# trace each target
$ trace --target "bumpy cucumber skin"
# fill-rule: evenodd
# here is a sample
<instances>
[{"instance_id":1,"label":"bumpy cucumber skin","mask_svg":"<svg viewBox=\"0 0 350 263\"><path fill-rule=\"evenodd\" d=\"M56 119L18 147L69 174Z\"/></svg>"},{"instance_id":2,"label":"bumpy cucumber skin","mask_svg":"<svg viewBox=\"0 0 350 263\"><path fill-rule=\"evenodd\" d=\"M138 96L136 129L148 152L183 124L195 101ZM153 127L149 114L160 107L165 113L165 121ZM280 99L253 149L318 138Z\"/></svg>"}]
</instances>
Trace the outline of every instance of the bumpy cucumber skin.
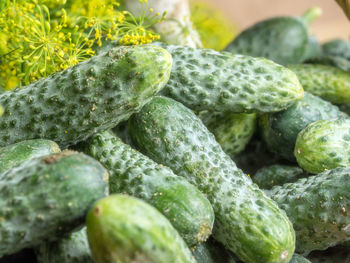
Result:
<instances>
[{"instance_id":1,"label":"bumpy cucumber skin","mask_svg":"<svg viewBox=\"0 0 350 263\"><path fill-rule=\"evenodd\" d=\"M301 178L308 176L300 167L294 166L276 164L259 169L256 174L252 178L253 182L257 184L260 188L269 190L274 186L294 182Z\"/></svg>"},{"instance_id":2,"label":"bumpy cucumber skin","mask_svg":"<svg viewBox=\"0 0 350 263\"><path fill-rule=\"evenodd\" d=\"M213 136L195 114L180 103L166 97L156 97L129 120L131 137L137 146L147 153L152 159L169 167L177 174L184 177L191 183L197 186L199 190L206 194L214 209L215 215L215 221L213 233L214 237L232 251L245 262L250 263L288 262L292 256L294 249L295 236L291 224L283 211L257 187L235 164L229 156L225 154Z\"/></svg>"},{"instance_id":3,"label":"bumpy cucumber skin","mask_svg":"<svg viewBox=\"0 0 350 263\"><path fill-rule=\"evenodd\" d=\"M307 30L303 22L299 18L285 17L276 17L258 23L245 30L239 35L224 49L232 53L243 54L258 57L265 57L283 65L288 64L300 63L303 61L308 45L308 37Z\"/></svg>"},{"instance_id":4,"label":"bumpy cucumber skin","mask_svg":"<svg viewBox=\"0 0 350 263\"><path fill-rule=\"evenodd\" d=\"M125 193L136 197L142 199L156 208L168 219L186 242L191 247L206 240L211 234L214 222L214 214L212 206L206 197L197 189L183 178L175 175L170 169L157 163L125 144L118 138L109 132L103 132L95 135L85 143L83 151L87 154L98 160L110 172L110 193Z\"/></svg>"},{"instance_id":5,"label":"bumpy cucumber skin","mask_svg":"<svg viewBox=\"0 0 350 263\"><path fill-rule=\"evenodd\" d=\"M248 143L252 137L256 129L256 124L257 118L255 113L247 114L243 113L239 114L229 112L223 113L216 112L202 111L198 115L209 131L213 133L217 141L221 146L225 153L232 157L243 151L245 147Z\"/></svg>"},{"instance_id":6,"label":"bumpy cucumber skin","mask_svg":"<svg viewBox=\"0 0 350 263\"><path fill-rule=\"evenodd\" d=\"M296 76L293 72L271 61L264 58L257 58L241 55L235 55L228 52L219 52L208 49L196 49L188 47L161 44L157 44L169 51L173 58L173 65L169 81L160 94L174 99L182 103L186 106L198 112L202 110L221 111L227 111L239 113L248 112L272 112L279 111L286 108L303 97L303 89Z\"/></svg>"},{"instance_id":7,"label":"bumpy cucumber skin","mask_svg":"<svg viewBox=\"0 0 350 263\"><path fill-rule=\"evenodd\" d=\"M294 254L292 258L289 263L312 263L309 260L302 256L297 254Z\"/></svg>"},{"instance_id":8,"label":"bumpy cucumber skin","mask_svg":"<svg viewBox=\"0 0 350 263\"><path fill-rule=\"evenodd\" d=\"M86 227L78 231L71 234L67 237L61 239L55 242L46 242L41 245L36 250L37 262L40 263L94 263L92 259L86 232Z\"/></svg>"},{"instance_id":9,"label":"bumpy cucumber skin","mask_svg":"<svg viewBox=\"0 0 350 263\"><path fill-rule=\"evenodd\" d=\"M192 252L194 256L198 263L236 263L236 262L232 254L224 248L224 246L213 239L211 238L207 241L197 246L196 247Z\"/></svg>"},{"instance_id":10,"label":"bumpy cucumber skin","mask_svg":"<svg viewBox=\"0 0 350 263\"><path fill-rule=\"evenodd\" d=\"M30 159L47 155L60 152L59 146L55 142L48 140L40 139L31 140L23 141L10 145L0 148L0 173L1 173L18 165L25 161Z\"/></svg>"},{"instance_id":11,"label":"bumpy cucumber skin","mask_svg":"<svg viewBox=\"0 0 350 263\"><path fill-rule=\"evenodd\" d=\"M130 196L122 195L112 195L96 202L87 215L87 233L92 255L96 263L136 263L140 262L147 263L197 263L186 244L168 220L156 209L143 201Z\"/></svg>"},{"instance_id":12,"label":"bumpy cucumber skin","mask_svg":"<svg viewBox=\"0 0 350 263\"><path fill-rule=\"evenodd\" d=\"M284 209L292 222L296 233L296 252L308 254L312 250L323 250L329 247L334 246L350 239L350 233L349 229L350 221L348 214L350 210L350 168L339 167L335 169L327 171L317 175L301 179L294 183L289 183L282 186L276 186L269 191L269 196L278 203L281 208Z\"/></svg>"},{"instance_id":13,"label":"bumpy cucumber skin","mask_svg":"<svg viewBox=\"0 0 350 263\"><path fill-rule=\"evenodd\" d=\"M14 253L26 247L33 247L47 240L54 240L71 231L82 224L87 211L92 203L108 193L108 173L97 161L85 155L68 151L64 152L30 160L3 173L0 178L0 227L0 256Z\"/></svg>"},{"instance_id":14,"label":"bumpy cucumber skin","mask_svg":"<svg viewBox=\"0 0 350 263\"><path fill-rule=\"evenodd\" d=\"M56 142L63 148L76 143L85 139L95 132L102 131L115 126L120 122L129 118L131 114L137 111L155 95L164 85L168 80L172 62L170 54L163 49L149 45L142 46L122 47L114 48L66 70L42 79L24 88L0 94L0 104L4 109L4 113L0 120L0 146L5 146L19 141L44 137Z\"/></svg>"},{"instance_id":15,"label":"bumpy cucumber skin","mask_svg":"<svg viewBox=\"0 0 350 263\"><path fill-rule=\"evenodd\" d=\"M305 61L304 62L304 63L311 64L318 64L331 66L336 67L344 71L350 72L350 61L345 59L345 58L339 56L323 55L319 55L321 56L313 57Z\"/></svg>"},{"instance_id":16,"label":"bumpy cucumber skin","mask_svg":"<svg viewBox=\"0 0 350 263\"><path fill-rule=\"evenodd\" d=\"M322 45L322 49L325 54L327 54L335 56L339 56L344 58L348 60L350 60L350 42L342 39L335 39L325 43Z\"/></svg>"},{"instance_id":17,"label":"bumpy cucumber skin","mask_svg":"<svg viewBox=\"0 0 350 263\"><path fill-rule=\"evenodd\" d=\"M287 67L295 72L298 77L300 82L303 86L304 90L322 98L333 103L338 104L350 102L350 77L349 73L338 68L330 66L325 65L309 64L301 64L297 65L290 65Z\"/></svg>"},{"instance_id":18,"label":"bumpy cucumber skin","mask_svg":"<svg viewBox=\"0 0 350 263\"><path fill-rule=\"evenodd\" d=\"M294 150L296 140L299 133L301 131L309 124L319 120L336 118L347 117L346 115L340 111L338 107L320 98L309 93L305 92L305 97L284 111L263 115L260 119L260 127L262 131L261 134L269 149L269 150L278 154L284 158L291 161L295 161Z\"/></svg>"},{"instance_id":19,"label":"bumpy cucumber skin","mask_svg":"<svg viewBox=\"0 0 350 263\"><path fill-rule=\"evenodd\" d=\"M296 142L294 154L300 167L311 173L318 173L338 167L345 167L350 166L350 119L334 119L332 120L323 120L312 123L299 133Z\"/></svg>"}]
</instances>

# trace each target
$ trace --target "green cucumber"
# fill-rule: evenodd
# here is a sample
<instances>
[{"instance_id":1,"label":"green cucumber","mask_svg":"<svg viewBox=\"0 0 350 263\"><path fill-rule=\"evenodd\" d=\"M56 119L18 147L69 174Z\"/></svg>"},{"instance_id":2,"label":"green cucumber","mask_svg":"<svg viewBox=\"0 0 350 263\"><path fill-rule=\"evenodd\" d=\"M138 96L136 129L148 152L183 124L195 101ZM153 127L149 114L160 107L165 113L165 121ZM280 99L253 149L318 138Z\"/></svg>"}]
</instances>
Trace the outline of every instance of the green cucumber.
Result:
<instances>
[{"instance_id":1,"label":"green cucumber","mask_svg":"<svg viewBox=\"0 0 350 263\"><path fill-rule=\"evenodd\" d=\"M308 45L304 55L303 61L311 59L315 57L318 57L322 55L322 48L318 40L315 36L309 36L308 41Z\"/></svg>"},{"instance_id":2,"label":"green cucumber","mask_svg":"<svg viewBox=\"0 0 350 263\"><path fill-rule=\"evenodd\" d=\"M285 210L288 216L292 222L296 233L296 252L306 254L314 250L323 250L329 247L342 243L346 240L350 239L350 219L348 215L350 210L350 168L339 167L335 169L326 171L320 174L301 179L294 183L288 183L281 186L274 186L268 193L271 198L276 201L281 208Z\"/></svg>"},{"instance_id":3,"label":"green cucumber","mask_svg":"<svg viewBox=\"0 0 350 263\"><path fill-rule=\"evenodd\" d=\"M321 55L319 56L314 57L307 59L309 60L304 61L304 63L309 64L318 64L331 66L336 67L344 71L350 72L350 60L346 60L345 58L338 56L325 55Z\"/></svg>"},{"instance_id":4,"label":"green cucumber","mask_svg":"<svg viewBox=\"0 0 350 263\"><path fill-rule=\"evenodd\" d=\"M7 146L0 148L0 173L5 171L20 164L25 161L33 158L47 155L60 152L59 146L55 142L48 140L40 139L31 140L23 141Z\"/></svg>"},{"instance_id":5,"label":"green cucumber","mask_svg":"<svg viewBox=\"0 0 350 263\"><path fill-rule=\"evenodd\" d=\"M242 55L236 55L226 52L219 52L208 49L197 49L188 47L158 44L169 51L173 58L173 64L169 81L160 94L174 99L182 103L186 106L198 112L204 110L216 111L221 112L226 111L239 113L250 112L270 112L279 111L286 108L291 105L297 100L303 98L303 90L296 76L292 71L264 58L254 58Z\"/></svg>"},{"instance_id":6,"label":"green cucumber","mask_svg":"<svg viewBox=\"0 0 350 263\"><path fill-rule=\"evenodd\" d=\"M224 153L220 146L198 117L189 109L172 99L163 97L156 97L129 120L129 128L133 142L153 159L158 162L169 167L177 174L184 177L206 195L214 208L215 216L215 222L213 232L214 237L244 261L248 263L263 263L288 262L293 255L295 238L291 224L283 211L256 186L247 175L238 169L230 157Z\"/></svg>"},{"instance_id":7,"label":"green cucumber","mask_svg":"<svg viewBox=\"0 0 350 263\"><path fill-rule=\"evenodd\" d=\"M96 202L89 212L86 219L87 225L87 233L93 259L97 263L165 263L195 263L196 261L183 240L167 219L156 209L144 202L136 198L124 195L111 195Z\"/></svg>"},{"instance_id":8,"label":"green cucumber","mask_svg":"<svg viewBox=\"0 0 350 263\"><path fill-rule=\"evenodd\" d=\"M328 101L336 104L340 104L350 102L350 73L335 67L325 65L309 64L300 64L298 65L293 65L287 66L296 73L305 91L309 92L322 98Z\"/></svg>"},{"instance_id":9,"label":"green cucumber","mask_svg":"<svg viewBox=\"0 0 350 263\"><path fill-rule=\"evenodd\" d=\"M269 190L274 186L294 182L301 178L308 176L300 167L294 166L276 164L259 169L256 174L252 178L253 182L257 184L260 188Z\"/></svg>"},{"instance_id":10,"label":"green cucumber","mask_svg":"<svg viewBox=\"0 0 350 263\"><path fill-rule=\"evenodd\" d=\"M297 254L294 254L290 262L288 263L312 263L309 260L302 256Z\"/></svg>"},{"instance_id":11,"label":"green cucumber","mask_svg":"<svg viewBox=\"0 0 350 263\"><path fill-rule=\"evenodd\" d=\"M0 94L0 103L4 109L4 113L0 120L0 147L28 139L43 138L55 141L63 148L76 143L85 139L94 133L114 127L120 122L129 118L131 114L139 110L155 94L161 89L168 80L172 62L170 54L163 49L150 45L141 46L117 47L76 65L71 68L35 82L26 87Z\"/></svg>"},{"instance_id":12,"label":"green cucumber","mask_svg":"<svg viewBox=\"0 0 350 263\"><path fill-rule=\"evenodd\" d=\"M338 167L346 167L350 166L350 119L334 119L332 120L323 120L312 123L299 133L296 142L294 154L300 167L311 173L318 173Z\"/></svg>"},{"instance_id":13,"label":"green cucumber","mask_svg":"<svg viewBox=\"0 0 350 263\"><path fill-rule=\"evenodd\" d=\"M94 263L92 259L86 232L86 227L78 231L71 234L67 237L61 239L55 242L46 242L41 245L36 249L37 263Z\"/></svg>"},{"instance_id":14,"label":"green cucumber","mask_svg":"<svg viewBox=\"0 0 350 263\"><path fill-rule=\"evenodd\" d=\"M214 213L210 203L204 195L197 189L183 178L175 175L169 168L158 164L153 161L124 143L118 138L109 132L103 132L95 135L83 144L83 151L87 154L98 160L110 172L110 193L125 193L136 197L142 199L156 208L168 219L186 242L191 247L206 240L210 235L212 231L214 220Z\"/></svg>"},{"instance_id":15,"label":"green cucumber","mask_svg":"<svg viewBox=\"0 0 350 263\"><path fill-rule=\"evenodd\" d=\"M192 252L194 256L198 263L236 263L236 262L232 254L228 251L227 251L223 245L211 238L208 241L197 246L195 248Z\"/></svg>"},{"instance_id":16,"label":"green cucumber","mask_svg":"<svg viewBox=\"0 0 350 263\"><path fill-rule=\"evenodd\" d=\"M299 133L301 131L309 124L319 120L346 117L346 115L340 111L338 107L320 98L309 93L305 92L304 98L297 102L286 110L280 112L263 115L260 119L261 134L270 151L274 152L286 159L291 161L295 161L294 150L296 140Z\"/></svg>"},{"instance_id":17,"label":"green cucumber","mask_svg":"<svg viewBox=\"0 0 350 263\"><path fill-rule=\"evenodd\" d=\"M247 114L243 113L239 114L228 112L221 113L217 112L202 111L198 115L209 131L213 133L217 141L222 147L226 154L232 157L243 151L245 147L248 143L252 137L255 131L256 127L256 114Z\"/></svg>"},{"instance_id":18,"label":"green cucumber","mask_svg":"<svg viewBox=\"0 0 350 263\"><path fill-rule=\"evenodd\" d=\"M0 178L0 257L6 254L12 254L24 248L36 246L46 241L54 240L72 231L83 223L86 213L94 201L106 195L108 190L108 173L97 161L85 155L69 151L37 158L28 161L3 173Z\"/></svg>"},{"instance_id":19,"label":"green cucumber","mask_svg":"<svg viewBox=\"0 0 350 263\"><path fill-rule=\"evenodd\" d=\"M283 65L288 64L301 63L307 54L309 42L308 39L308 26L317 18L321 15L321 9L317 8L311 8L305 12L305 13L301 18L297 17L275 17L260 22L250 27L239 34L225 49L233 53L249 55L256 57L264 57Z\"/></svg>"},{"instance_id":20,"label":"green cucumber","mask_svg":"<svg viewBox=\"0 0 350 263\"><path fill-rule=\"evenodd\" d=\"M348 60L350 60L350 42L346 40L342 39L335 39L325 43L322 45L322 49L325 54L333 55L334 56L338 56Z\"/></svg>"}]
</instances>

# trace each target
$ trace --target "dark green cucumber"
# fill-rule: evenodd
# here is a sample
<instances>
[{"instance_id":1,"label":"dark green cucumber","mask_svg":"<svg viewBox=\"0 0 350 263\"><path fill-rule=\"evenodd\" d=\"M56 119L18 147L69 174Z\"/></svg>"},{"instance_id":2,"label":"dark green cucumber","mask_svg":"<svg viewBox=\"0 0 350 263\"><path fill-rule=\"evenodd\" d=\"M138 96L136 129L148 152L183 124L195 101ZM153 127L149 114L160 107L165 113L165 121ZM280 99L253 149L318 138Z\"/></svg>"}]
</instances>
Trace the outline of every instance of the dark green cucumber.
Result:
<instances>
[{"instance_id":1,"label":"dark green cucumber","mask_svg":"<svg viewBox=\"0 0 350 263\"><path fill-rule=\"evenodd\" d=\"M64 152L30 160L3 173L0 178L0 257L6 254L11 254L27 247L34 247L47 240L54 240L72 231L83 223L86 212L94 201L106 195L108 190L108 173L97 161L85 155L69 151Z\"/></svg>"},{"instance_id":2,"label":"dark green cucumber","mask_svg":"<svg viewBox=\"0 0 350 263\"><path fill-rule=\"evenodd\" d=\"M330 55L342 57L348 60L350 60L350 42L346 40L342 39L334 39L323 44L322 47L323 52Z\"/></svg>"},{"instance_id":3,"label":"dark green cucumber","mask_svg":"<svg viewBox=\"0 0 350 263\"><path fill-rule=\"evenodd\" d=\"M278 203L281 208L285 210L288 216L292 222L296 233L296 252L308 254L312 250L323 250L327 248L341 243L350 238L350 219L349 215L350 207L350 168L345 168L341 167L333 170L326 171L320 174L301 179L294 183L288 183L282 186L276 186L269 191L269 196Z\"/></svg>"},{"instance_id":4,"label":"dark green cucumber","mask_svg":"<svg viewBox=\"0 0 350 263\"><path fill-rule=\"evenodd\" d=\"M236 263L236 262L232 254L228 251L227 251L223 245L211 238L208 241L197 246L195 248L192 252L194 256L198 263Z\"/></svg>"},{"instance_id":5,"label":"dark green cucumber","mask_svg":"<svg viewBox=\"0 0 350 263\"><path fill-rule=\"evenodd\" d=\"M222 147L227 154L232 157L243 151L245 147L248 143L252 137L255 131L256 127L256 114L244 114L246 113L238 114L227 112L222 113L216 112L202 111L198 115L209 131L213 133L217 141Z\"/></svg>"},{"instance_id":6,"label":"dark green cucumber","mask_svg":"<svg viewBox=\"0 0 350 263\"><path fill-rule=\"evenodd\" d=\"M311 173L318 173L338 167L346 167L350 166L350 119L334 119L332 120L323 120L312 123L299 133L296 142L294 154L300 167Z\"/></svg>"},{"instance_id":7,"label":"dark green cucumber","mask_svg":"<svg viewBox=\"0 0 350 263\"><path fill-rule=\"evenodd\" d=\"M305 58L309 43L308 40L308 27L311 23L314 20L320 16L321 12L320 8L310 8L301 18L297 17L276 17L265 20L258 23L240 33L225 49L233 53L249 55L256 57L264 57L272 60L280 64L288 64L301 63Z\"/></svg>"},{"instance_id":8,"label":"dark green cucumber","mask_svg":"<svg viewBox=\"0 0 350 263\"><path fill-rule=\"evenodd\" d=\"M214 237L247 263L261 263L288 262L293 255L295 238L291 224L283 211L256 186L247 175L238 169L230 157L224 153L220 145L216 142L214 137L194 113L180 103L166 97L156 97L129 120L129 128L133 142L149 156L156 161L171 168L175 173L186 178L189 182L197 186L199 190L206 194L214 209L215 215L215 221L213 233Z\"/></svg>"},{"instance_id":9,"label":"dark green cucumber","mask_svg":"<svg viewBox=\"0 0 350 263\"><path fill-rule=\"evenodd\" d=\"M299 64L297 65L293 65L287 66L296 73L305 91L309 92L322 98L333 103L338 104L350 102L350 73L335 67L325 65L309 64Z\"/></svg>"},{"instance_id":10,"label":"dark green cucumber","mask_svg":"<svg viewBox=\"0 0 350 263\"><path fill-rule=\"evenodd\" d=\"M25 161L33 158L47 155L60 152L59 146L55 142L48 140L40 139L31 140L23 141L7 146L0 148L0 173L1 173L11 168L20 164Z\"/></svg>"},{"instance_id":11,"label":"dark green cucumber","mask_svg":"<svg viewBox=\"0 0 350 263\"><path fill-rule=\"evenodd\" d=\"M85 139L94 133L114 127L120 122L129 118L131 114L139 110L155 94L161 89L168 80L172 62L170 54L163 49L149 45L142 46L117 47L92 58L73 67L33 83L26 87L0 94L0 104L4 109L4 114L0 119L0 146L4 146L28 139L43 138L55 141L63 148L76 143Z\"/></svg>"},{"instance_id":12,"label":"dark green cucumber","mask_svg":"<svg viewBox=\"0 0 350 263\"><path fill-rule=\"evenodd\" d=\"M87 234L94 262L99 263L192 263L196 262L189 249L178 233L167 219L157 210L148 204L136 198L124 195L112 195L96 202L87 215Z\"/></svg>"},{"instance_id":13,"label":"dark green cucumber","mask_svg":"<svg viewBox=\"0 0 350 263\"><path fill-rule=\"evenodd\" d=\"M309 64L318 64L331 66L336 67L344 71L350 72L350 60L346 60L345 58L337 56L325 55L319 55L321 56L313 57L305 61L304 62L304 63Z\"/></svg>"},{"instance_id":14,"label":"dark green cucumber","mask_svg":"<svg viewBox=\"0 0 350 263\"><path fill-rule=\"evenodd\" d=\"M308 60L313 58L318 57L322 55L322 48L318 40L315 36L309 36L308 41L308 45L304 55L303 61Z\"/></svg>"},{"instance_id":15,"label":"dark green cucumber","mask_svg":"<svg viewBox=\"0 0 350 263\"><path fill-rule=\"evenodd\" d=\"M320 98L309 93L305 92L304 98L297 102L286 110L281 112L263 115L260 119L260 125L262 132L262 136L270 151L274 152L290 161L295 161L294 150L296 140L299 133L301 131L309 124L319 120L346 117L346 115L340 111L338 107Z\"/></svg>"},{"instance_id":16,"label":"dark green cucumber","mask_svg":"<svg viewBox=\"0 0 350 263\"><path fill-rule=\"evenodd\" d=\"M219 52L208 49L197 49L188 47L158 44L169 51L173 58L173 64L170 79L161 94L174 99L182 103L186 106L198 112L204 110L216 111L221 112L226 111L239 113L248 112L273 112L282 110L293 104L297 100L303 98L303 90L295 74L291 71L273 62L263 58L254 58L242 55L235 55L228 52Z\"/></svg>"},{"instance_id":17,"label":"dark green cucumber","mask_svg":"<svg viewBox=\"0 0 350 263\"><path fill-rule=\"evenodd\" d=\"M86 227L78 231L71 234L67 237L61 239L55 242L46 242L41 245L36 249L37 263L94 263L92 259L86 232Z\"/></svg>"},{"instance_id":18,"label":"dark green cucumber","mask_svg":"<svg viewBox=\"0 0 350 263\"><path fill-rule=\"evenodd\" d=\"M157 163L125 144L118 138L109 132L103 132L95 135L84 144L83 151L99 161L110 172L110 193L123 193L131 195L144 200L159 210L168 219L190 247L202 242L206 240L210 235L212 231L214 220L214 213L210 203L204 195L197 189L183 178L175 175L170 169Z\"/></svg>"},{"instance_id":19,"label":"dark green cucumber","mask_svg":"<svg viewBox=\"0 0 350 263\"><path fill-rule=\"evenodd\" d=\"M270 189L274 186L294 182L301 178L308 176L300 167L294 166L276 164L259 169L256 174L252 178L253 182L257 184L260 188L265 189Z\"/></svg>"},{"instance_id":20,"label":"dark green cucumber","mask_svg":"<svg viewBox=\"0 0 350 263\"><path fill-rule=\"evenodd\" d=\"M295 253L289 263L311 263L308 259L300 255L296 254Z\"/></svg>"}]
</instances>

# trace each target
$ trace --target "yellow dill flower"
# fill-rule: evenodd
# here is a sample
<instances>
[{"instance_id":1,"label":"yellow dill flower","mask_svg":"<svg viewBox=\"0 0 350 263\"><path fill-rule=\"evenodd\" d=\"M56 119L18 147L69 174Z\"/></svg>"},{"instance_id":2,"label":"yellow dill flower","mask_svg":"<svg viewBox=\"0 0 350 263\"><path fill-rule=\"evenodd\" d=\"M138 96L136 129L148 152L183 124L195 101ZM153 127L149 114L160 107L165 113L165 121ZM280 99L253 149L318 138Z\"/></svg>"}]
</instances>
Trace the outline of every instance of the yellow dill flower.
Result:
<instances>
[{"instance_id":1,"label":"yellow dill flower","mask_svg":"<svg viewBox=\"0 0 350 263\"><path fill-rule=\"evenodd\" d=\"M203 47L217 50L221 50L225 48L234 37L238 31L237 27L230 21L226 19L224 14L213 6L209 4L205 3L199 3L191 3L191 19L193 23L195 28L198 32L203 43Z\"/></svg>"}]
</instances>

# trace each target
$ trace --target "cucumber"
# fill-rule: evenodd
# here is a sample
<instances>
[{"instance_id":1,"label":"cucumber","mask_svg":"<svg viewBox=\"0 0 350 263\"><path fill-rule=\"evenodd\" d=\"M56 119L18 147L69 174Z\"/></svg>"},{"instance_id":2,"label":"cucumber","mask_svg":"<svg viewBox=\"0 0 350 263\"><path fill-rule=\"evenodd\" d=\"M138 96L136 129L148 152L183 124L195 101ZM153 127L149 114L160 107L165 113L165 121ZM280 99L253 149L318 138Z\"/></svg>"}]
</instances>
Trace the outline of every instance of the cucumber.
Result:
<instances>
[{"instance_id":1,"label":"cucumber","mask_svg":"<svg viewBox=\"0 0 350 263\"><path fill-rule=\"evenodd\" d=\"M350 230L349 232L350 220L348 214L350 210L350 168L339 167L335 169L326 171L315 176L311 176L307 178L303 178L294 183L288 183L282 186L274 186L268 193L271 198L277 202L282 209L284 209L292 222L296 233L296 252L306 254L314 250L323 250L329 247L342 243L346 240L350 239Z\"/></svg>"},{"instance_id":2,"label":"cucumber","mask_svg":"<svg viewBox=\"0 0 350 263\"><path fill-rule=\"evenodd\" d=\"M206 240L211 234L214 222L214 213L210 203L206 197L197 189L183 178L177 176L168 168L158 164L153 161L124 143L118 138L109 132L103 132L95 135L82 146L85 153L98 160L110 172L110 193L125 193L136 197L142 199L156 208L168 219L186 242L191 247Z\"/></svg>"},{"instance_id":3,"label":"cucumber","mask_svg":"<svg viewBox=\"0 0 350 263\"><path fill-rule=\"evenodd\" d=\"M198 115L209 131L213 133L217 141L221 146L225 153L232 157L243 151L246 146L252 137L256 129L256 114L247 114L243 113L239 114L228 112L221 113L217 112L202 111Z\"/></svg>"},{"instance_id":4,"label":"cucumber","mask_svg":"<svg viewBox=\"0 0 350 263\"><path fill-rule=\"evenodd\" d=\"M87 233L93 259L97 263L112 263L116 262L121 263L194 263L196 262L189 249L178 233L164 216L154 208L148 204L136 198L124 195L111 195L96 202L89 212L86 219L87 225Z\"/></svg>"},{"instance_id":5,"label":"cucumber","mask_svg":"<svg viewBox=\"0 0 350 263\"><path fill-rule=\"evenodd\" d=\"M288 263L312 263L309 260L302 256L297 254L294 254L290 262Z\"/></svg>"},{"instance_id":6,"label":"cucumber","mask_svg":"<svg viewBox=\"0 0 350 263\"><path fill-rule=\"evenodd\" d=\"M261 134L270 151L274 152L286 159L291 161L295 161L294 150L296 140L299 133L301 131L309 124L319 120L346 117L346 115L340 111L338 107L320 98L309 93L305 92L304 98L297 102L286 110L281 112L263 115L260 119Z\"/></svg>"},{"instance_id":7,"label":"cucumber","mask_svg":"<svg viewBox=\"0 0 350 263\"><path fill-rule=\"evenodd\" d=\"M31 140L23 141L7 146L0 148L0 173L5 171L20 164L25 161L33 158L47 155L60 152L59 146L55 142L48 140L40 139Z\"/></svg>"},{"instance_id":8,"label":"cucumber","mask_svg":"<svg viewBox=\"0 0 350 263\"><path fill-rule=\"evenodd\" d=\"M158 162L169 167L177 174L184 177L206 195L214 208L215 216L215 222L213 232L214 237L237 255L242 260L248 263L288 262L293 255L295 238L291 224L283 211L256 186L247 175L238 169L230 157L224 153L219 144L215 141L214 137L194 113L180 103L166 97L156 97L129 120L130 133L134 143L153 159Z\"/></svg>"},{"instance_id":9,"label":"cucumber","mask_svg":"<svg viewBox=\"0 0 350 263\"><path fill-rule=\"evenodd\" d=\"M322 45L322 49L325 54L327 54L335 56L339 56L344 58L348 60L350 60L350 42L346 40L342 39L335 39L325 43Z\"/></svg>"},{"instance_id":10,"label":"cucumber","mask_svg":"<svg viewBox=\"0 0 350 263\"><path fill-rule=\"evenodd\" d=\"M3 173L0 178L0 257L6 254L12 254L24 248L37 246L41 243L54 240L72 231L83 223L87 210L94 201L106 195L108 190L108 173L97 161L85 155L69 151L33 159L26 162Z\"/></svg>"},{"instance_id":11,"label":"cucumber","mask_svg":"<svg viewBox=\"0 0 350 263\"><path fill-rule=\"evenodd\" d=\"M0 94L0 103L4 109L4 113L0 120L0 147L28 139L43 138L55 141L63 148L76 143L85 139L94 133L114 127L121 121L128 119L130 115L139 110L155 94L161 89L168 80L172 62L170 54L163 49L149 45L141 46L117 47L76 65L71 68L35 82L26 87Z\"/></svg>"},{"instance_id":12,"label":"cucumber","mask_svg":"<svg viewBox=\"0 0 350 263\"><path fill-rule=\"evenodd\" d=\"M299 133L296 143L294 153L300 167L311 173L318 173L338 167L345 167L350 166L350 119L334 119L332 120L323 120L312 123Z\"/></svg>"},{"instance_id":13,"label":"cucumber","mask_svg":"<svg viewBox=\"0 0 350 263\"><path fill-rule=\"evenodd\" d=\"M279 111L286 108L291 105L297 100L303 98L303 89L296 76L293 72L273 62L263 58L254 58L242 55L236 55L226 52L219 52L208 49L198 49L187 47L159 44L157 44L169 51L173 58L173 64L170 79L160 94L174 99L182 103L189 108L198 112L204 110L223 112L226 111L238 113L251 112L270 112Z\"/></svg>"},{"instance_id":14,"label":"cucumber","mask_svg":"<svg viewBox=\"0 0 350 263\"><path fill-rule=\"evenodd\" d=\"M225 249L223 245L211 238L206 242L201 244L195 247L194 251L192 252L194 256L198 263L236 263L236 262L233 256L230 252Z\"/></svg>"},{"instance_id":15,"label":"cucumber","mask_svg":"<svg viewBox=\"0 0 350 263\"><path fill-rule=\"evenodd\" d=\"M224 49L233 53L249 55L255 57L264 57L283 65L288 64L301 63L307 54L309 42L308 39L308 26L317 18L321 15L321 8L312 8L307 10L301 18L297 17L275 17L260 22L250 27L242 32Z\"/></svg>"},{"instance_id":16,"label":"cucumber","mask_svg":"<svg viewBox=\"0 0 350 263\"><path fill-rule=\"evenodd\" d=\"M269 190L274 186L297 181L298 179L306 177L308 175L299 167L295 166L275 164L275 165L268 166L260 169L257 172L252 178L253 182L257 184L260 188Z\"/></svg>"},{"instance_id":17,"label":"cucumber","mask_svg":"<svg viewBox=\"0 0 350 263\"><path fill-rule=\"evenodd\" d=\"M310 36L309 35L307 48L304 55L303 61L311 59L315 57L318 57L322 55L322 48L318 40L315 36Z\"/></svg>"},{"instance_id":18,"label":"cucumber","mask_svg":"<svg viewBox=\"0 0 350 263\"><path fill-rule=\"evenodd\" d=\"M309 64L300 64L298 65L293 65L287 66L296 73L305 91L309 92L322 98L328 101L336 104L340 104L350 102L350 73L335 67L325 65Z\"/></svg>"},{"instance_id":19,"label":"cucumber","mask_svg":"<svg viewBox=\"0 0 350 263\"><path fill-rule=\"evenodd\" d=\"M92 259L90 250L87 238L86 229L85 227L78 231L71 234L67 237L61 239L55 242L46 242L41 245L36 249L37 263L94 263Z\"/></svg>"},{"instance_id":20,"label":"cucumber","mask_svg":"<svg viewBox=\"0 0 350 263\"><path fill-rule=\"evenodd\" d=\"M338 56L325 55L321 55L319 56L313 57L305 61L304 62L304 63L309 64L318 64L331 66L336 67L344 71L350 72L350 60L348 60L342 57Z\"/></svg>"}]
</instances>

